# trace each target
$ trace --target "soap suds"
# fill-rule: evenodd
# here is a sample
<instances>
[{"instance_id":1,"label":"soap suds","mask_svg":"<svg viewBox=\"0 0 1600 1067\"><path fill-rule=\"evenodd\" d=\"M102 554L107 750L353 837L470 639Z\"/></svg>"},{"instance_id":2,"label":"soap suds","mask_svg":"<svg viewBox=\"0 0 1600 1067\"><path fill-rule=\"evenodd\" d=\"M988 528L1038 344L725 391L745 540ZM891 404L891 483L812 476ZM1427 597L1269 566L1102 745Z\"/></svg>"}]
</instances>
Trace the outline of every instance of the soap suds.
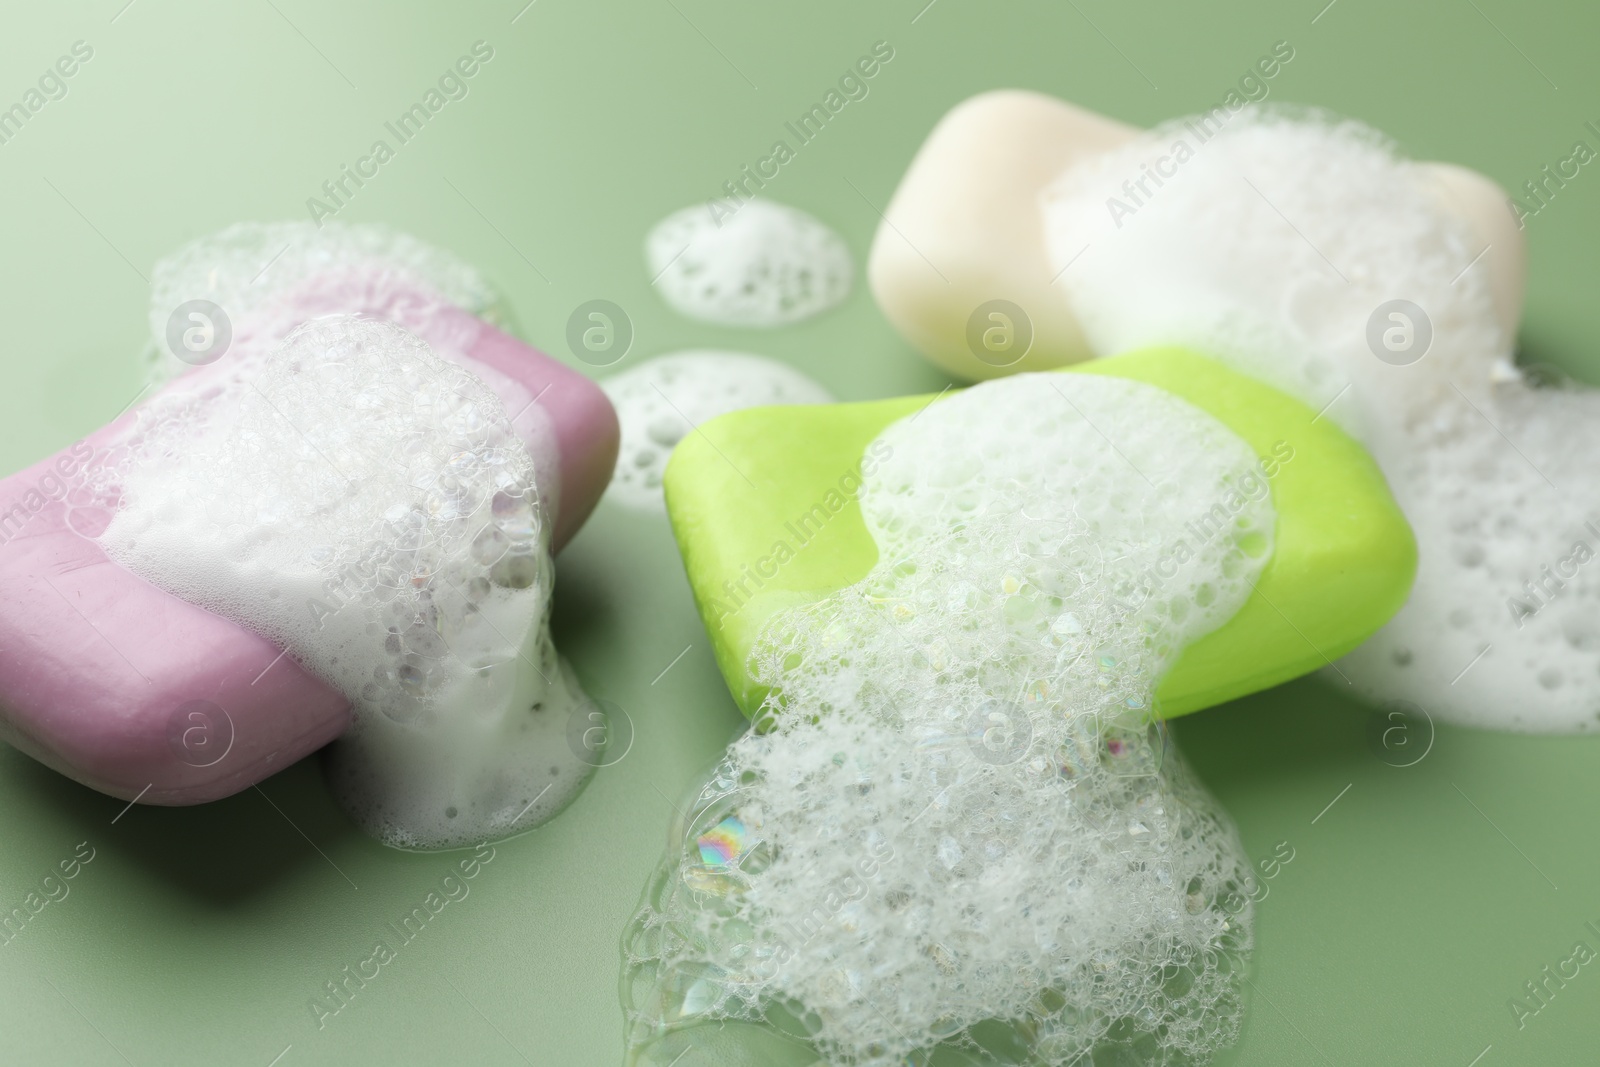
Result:
<instances>
[{"instance_id":1,"label":"soap suds","mask_svg":"<svg viewBox=\"0 0 1600 1067\"><path fill-rule=\"evenodd\" d=\"M1096 352L1107 355L1153 343L1186 344L1284 390L1336 420L1369 445L1416 533L1421 559L1410 601L1378 634L1323 675L1372 699L1412 701L1440 719L1480 726L1531 731L1595 730L1600 707L1600 569L1600 510L1584 503L1588 488L1600 483L1600 391L1539 388L1512 365L1513 344L1494 314L1483 247L1431 196L1419 170L1369 127L1312 114L1268 111L1239 116L1176 166L1175 143L1194 135L1176 122L1064 174L1044 198L1045 229L1062 284ZM1176 175L1130 195L1124 184L1164 156ZM1410 301L1427 316L1389 317L1396 300Z\"/></svg>"},{"instance_id":2,"label":"soap suds","mask_svg":"<svg viewBox=\"0 0 1600 1067\"><path fill-rule=\"evenodd\" d=\"M735 742L693 801L625 943L633 1063L666 1063L709 1020L755 1020L806 1035L829 1065L889 1067L932 1047L1013 1049L1008 1062L1068 1065L1083 1056L1137 1055L1154 1064L1203 1059L1238 1035L1238 976L1251 943L1251 874L1230 821L1181 761L1152 715L1153 688L1186 645L1225 622L1242 605L1271 550L1275 514L1267 494L1253 493L1230 534L1189 548L1176 574L1152 587L1147 578L1197 515L1259 480L1250 448L1208 415L1155 387L1107 376L1042 374L979 384L883 431L891 458L865 480L859 499L881 561L862 582L772 620L750 658L753 677L777 688L753 731Z\"/></svg>"},{"instance_id":3,"label":"soap suds","mask_svg":"<svg viewBox=\"0 0 1600 1067\"><path fill-rule=\"evenodd\" d=\"M849 295L855 271L848 247L834 231L804 211L758 197L744 202L737 212L720 219L712 207L698 205L678 211L657 224L647 236L645 251L651 278L667 303L686 316L723 325L773 327L800 321L836 306Z\"/></svg>"},{"instance_id":4,"label":"soap suds","mask_svg":"<svg viewBox=\"0 0 1600 1067\"><path fill-rule=\"evenodd\" d=\"M569 714L584 698L549 639L551 581L548 507L536 462L493 388L390 321L335 315L305 323L278 345L203 368L176 381L142 407L110 464L121 502L101 541L110 557L167 591L261 633L353 701L356 723L331 751L330 777L335 793L358 824L387 844L416 848L454 847L522 830L552 816L577 792L589 769L565 743Z\"/></svg>"},{"instance_id":5,"label":"soap suds","mask_svg":"<svg viewBox=\"0 0 1600 1067\"><path fill-rule=\"evenodd\" d=\"M620 426L619 459L606 497L631 508L664 513L662 482L669 457L679 441L706 420L744 408L771 405L827 403L834 399L825 389L804 374L779 361L749 354L709 350L691 350L663 355L603 381L603 387L618 414Z\"/></svg>"},{"instance_id":6,"label":"soap suds","mask_svg":"<svg viewBox=\"0 0 1600 1067\"><path fill-rule=\"evenodd\" d=\"M151 273L149 315L152 344L145 352L148 374L152 381L164 381L186 369L186 360L175 355L168 341L169 319L180 306L196 300L211 301L233 320L260 311L316 277L334 279L377 269L396 275L491 323L504 324L508 315L499 295L474 267L450 253L431 246L407 234L376 225L357 225L328 221L319 226L310 222L240 223L187 244L156 263ZM295 322L275 329L281 338Z\"/></svg>"}]
</instances>

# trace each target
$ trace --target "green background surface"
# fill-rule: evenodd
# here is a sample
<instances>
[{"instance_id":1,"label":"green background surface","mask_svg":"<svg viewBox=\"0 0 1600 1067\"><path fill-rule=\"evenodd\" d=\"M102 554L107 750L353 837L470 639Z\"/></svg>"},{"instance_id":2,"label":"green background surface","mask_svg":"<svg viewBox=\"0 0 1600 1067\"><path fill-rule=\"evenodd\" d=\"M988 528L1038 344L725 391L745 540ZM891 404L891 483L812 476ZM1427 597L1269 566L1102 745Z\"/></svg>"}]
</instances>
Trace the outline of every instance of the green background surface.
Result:
<instances>
[{"instance_id":1,"label":"green background surface","mask_svg":"<svg viewBox=\"0 0 1600 1067\"><path fill-rule=\"evenodd\" d=\"M1494 0L1172 3L829 0L789 5L683 0L425 5L121 0L26 6L11 0L0 36L0 100L8 105L79 38L95 56L0 154L0 284L9 340L0 359L0 470L15 470L111 418L137 391L149 264L178 244L242 219L306 218L305 202L479 38L496 49L465 99L451 103L338 217L391 223L479 262L505 289L527 337L565 359L564 322L578 303L602 296L628 309L638 333L626 365L686 345L744 348L792 360L847 400L938 390L947 382L894 335L860 286L843 308L799 327L770 333L712 328L675 316L650 291L639 248L647 227L669 211L713 195L880 38L897 52L870 88L783 170L769 194L822 216L864 257L881 208L922 137L951 104L988 87L1031 86L1144 125L1214 103L1278 39L1297 54L1272 84L1272 99L1323 105L1380 125L1416 156L1465 162L1513 188L1562 157L1600 114L1599 16L1592 7ZM634 748L545 829L502 845L472 886L320 1031L306 1002L444 876L455 857L399 854L364 840L331 803L312 760L230 800L194 810L123 809L8 750L0 752L0 906L11 908L83 840L96 858L0 955L0 1063L617 1065L621 1052L617 939L664 844L672 803L742 722L716 671L664 521L604 505L560 561L556 637L594 693L624 707L638 730ZM1600 923L1600 741L1506 736L1440 728L1426 759L1408 769L1385 766L1368 743L1371 711L1308 679L1176 723L1178 741L1237 820L1252 858L1287 840L1296 852L1261 904L1243 1037L1222 1064L1588 1064L1600 1059L1600 961L1589 965L1519 1031L1506 1002ZM1590 166L1527 226L1532 256L1526 358L1600 378L1588 339L1600 320L1590 289L1600 232L1600 172Z\"/></svg>"}]
</instances>

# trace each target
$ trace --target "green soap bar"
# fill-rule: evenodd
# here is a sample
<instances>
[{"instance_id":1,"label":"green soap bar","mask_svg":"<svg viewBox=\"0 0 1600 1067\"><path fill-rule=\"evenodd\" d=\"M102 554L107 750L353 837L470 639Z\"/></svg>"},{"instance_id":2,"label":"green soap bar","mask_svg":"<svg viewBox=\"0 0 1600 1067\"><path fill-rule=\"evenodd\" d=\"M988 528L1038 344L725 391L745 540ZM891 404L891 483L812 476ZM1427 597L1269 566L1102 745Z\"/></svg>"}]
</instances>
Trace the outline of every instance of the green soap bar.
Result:
<instances>
[{"instance_id":1,"label":"green soap bar","mask_svg":"<svg viewBox=\"0 0 1600 1067\"><path fill-rule=\"evenodd\" d=\"M1277 515L1275 547L1252 596L1228 623L1187 648L1157 690L1158 708L1165 717L1181 715L1276 685L1325 665L1359 645L1405 603L1416 568L1415 539L1366 449L1298 401L1199 355L1177 348L1156 348L1085 363L1056 372L1112 375L1157 385L1212 415L1248 443L1264 462ZM748 675L747 659L754 642L775 612L819 600L863 578L878 561L877 547L863 521L856 495L861 471L876 462L867 449L885 428L937 399L917 396L861 403L753 408L709 420L677 446L664 476L668 511L693 592L728 686L747 717L760 707L767 691Z\"/></svg>"}]
</instances>

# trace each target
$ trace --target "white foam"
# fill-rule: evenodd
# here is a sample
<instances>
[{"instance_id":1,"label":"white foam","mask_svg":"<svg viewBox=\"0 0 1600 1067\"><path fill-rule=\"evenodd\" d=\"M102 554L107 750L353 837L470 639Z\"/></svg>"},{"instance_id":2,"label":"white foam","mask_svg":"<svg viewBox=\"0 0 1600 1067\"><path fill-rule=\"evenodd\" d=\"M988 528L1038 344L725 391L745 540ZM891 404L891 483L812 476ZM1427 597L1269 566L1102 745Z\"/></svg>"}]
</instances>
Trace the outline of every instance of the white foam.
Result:
<instances>
[{"instance_id":1,"label":"white foam","mask_svg":"<svg viewBox=\"0 0 1600 1067\"><path fill-rule=\"evenodd\" d=\"M1495 317L1484 259L1462 224L1429 195L1416 169L1377 133L1356 123L1271 111L1239 115L1203 145L1185 124L1173 123L1063 176L1044 201L1047 238L1065 288L1095 350L1104 355L1156 342L1186 343L1291 393L1361 437L1373 451L1419 539L1420 567L1411 600L1391 622L1325 676L1377 700L1408 699L1439 718L1475 725L1526 730L1594 730L1600 692L1600 570L1586 559L1600 550L1600 535L1584 524L1600 514L1581 502L1600 479L1600 392L1536 389L1511 367L1512 344ZM1410 300L1432 321L1432 345L1418 361L1398 367L1379 359L1366 336L1376 308L1394 299ZM1164 156L1175 175L1131 195L1122 185ZM1545 591L1523 585L1542 580L1545 565L1561 570ZM1176 143L1187 140L1191 157L1175 165ZM1379 315L1383 328L1404 325Z\"/></svg>"},{"instance_id":2,"label":"white foam","mask_svg":"<svg viewBox=\"0 0 1600 1067\"><path fill-rule=\"evenodd\" d=\"M753 676L782 690L762 713L769 731L740 738L688 808L690 815L627 938L634 1062L667 1063L694 1021L753 1018L805 1031L829 1064L889 1066L941 1042L974 1050L984 1020L996 1020L1042 1064L1131 1050L1203 1057L1236 1037L1240 1010L1235 973L1251 943L1250 873L1231 824L1151 723L1152 690L1183 647L1235 613L1271 550L1274 512L1249 447L1205 413L1150 385L1101 376L1045 374L981 384L893 425L880 436L889 457L865 479L859 499L881 560L862 582L774 619L750 659ZM1185 525L1237 491L1248 500L1233 528L1199 544ZM1156 578L1158 560L1182 559L1169 579Z\"/></svg>"},{"instance_id":3,"label":"white foam","mask_svg":"<svg viewBox=\"0 0 1600 1067\"><path fill-rule=\"evenodd\" d=\"M116 454L121 505L101 540L109 555L155 585L264 634L353 701L356 724L333 751L331 784L356 821L386 843L406 847L452 847L534 826L564 806L590 770L566 741L570 713L584 698L555 653L547 628L552 576L548 512L535 461L492 389L393 323L373 318L329 317L303 324L279 346L187 375L147 404Z\"/></svg>"},{"instance_id":4,"label":"white foam","mask_svg":"<svg viewBox=\"0 0 1600 1067\"><path fill-rule=\"evenodd\" d=\"M757 355L713 350L688 350L657 357L605 380L602 385L617 412L620 425L619 459L606 497L631 508L664 513L662 482L667 461L679 441L697 426L711 418L737 410L766 405L828 403L834 399L821 385L784 363Z\"/></svg>"},{"instance_id":5,"label":"white foam","mask_svg":"<svg viewBox=\"0 0 1600 1067\"><path fill-rule=\"evenodd\" d=\"M807 212L758 197L739 204L736 210L698 205L680 210L658 223L647 236L645 251L650 274L665 300L678 311L693 318L726 325L772 327L792 323L826 311L846 299L852 287L854 271L849 249L835 232Z\"/></svg>"},{"instance_id":6,"label":"white foam","mask_svg":"<svg viewBox=\"0 0 1600 1067\"><path fill-rule=\"evenodd\" d=\"M310 280L379 268L438 295L450 303L498 325L508 318L500 296L478 270L449 252L426 244L412 236L379 225L288 221L275 223L239 223L185 245L157 262L152 270L149 315L152 343L145 353L150 379L161 382L184 370L187 365L173 354L167 340L168 318L183 303L200 298L218 304L235 321L260 311ZM276 331L281 336L297 321Z\"/></svg>"}]
</instances>

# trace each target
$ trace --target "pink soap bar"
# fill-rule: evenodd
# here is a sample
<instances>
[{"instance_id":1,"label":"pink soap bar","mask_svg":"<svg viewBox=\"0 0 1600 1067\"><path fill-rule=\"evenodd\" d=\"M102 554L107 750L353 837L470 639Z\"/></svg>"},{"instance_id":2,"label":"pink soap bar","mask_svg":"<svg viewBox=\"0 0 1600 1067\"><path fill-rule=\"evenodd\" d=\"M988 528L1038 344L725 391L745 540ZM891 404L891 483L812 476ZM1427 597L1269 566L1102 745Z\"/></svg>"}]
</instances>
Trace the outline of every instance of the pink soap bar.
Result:
<instances>
[{"instance_id":1,"label":"pink soap bar","mask_svg":"<svg viewBox=\"0 0 1600 1067\"><path fill-rule=\"evenodd\" d=\"M94 539L109 517L103 511L77 506L65 488L87 459L114 439L132 413L50 458L0 481L0 738L63 774L104 793L149 804L186 805L222 798L261 781L339 736L350 724L350 704L343 695L308 673L271 641L155 587L108 559ZM617 418L602 390L588 378L473 316L389 276L344 274L315 279L270 310L235 324L234 346L268 343L299 321L327 313L368 313L394 320L491 382L524 436L532 420L514 407L535 403L545 412L559 454L553 548L568 541L594 507L610 478L618 447Z\"/></svg>"}]
</instances>

